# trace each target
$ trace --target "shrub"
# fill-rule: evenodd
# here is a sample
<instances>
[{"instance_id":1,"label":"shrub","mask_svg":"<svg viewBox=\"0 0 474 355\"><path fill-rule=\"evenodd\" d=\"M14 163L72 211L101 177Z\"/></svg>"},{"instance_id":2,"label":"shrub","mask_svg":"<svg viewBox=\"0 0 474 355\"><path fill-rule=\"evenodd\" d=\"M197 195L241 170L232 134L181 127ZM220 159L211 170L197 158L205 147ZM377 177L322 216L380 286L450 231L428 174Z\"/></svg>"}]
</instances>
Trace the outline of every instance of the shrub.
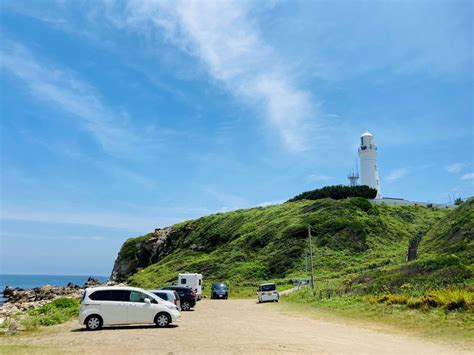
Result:
<instances>
[{"instance_id":1,"label":"shrub","mask_svg":"<svg viewBox=\"0 0 474 355\"><path fill-rule=\"evenodd\" d=\"M367 212L372 209L372 205L366 198L360 197L354 197L350 199L350 203L355 206L362 210L362 211Z\"/></svg>"},{"instance_id":2,"label":"shrub","mask_svg":"<svg viewBox=\"0 0 474 355\"><path fill-rule=\"evenodd\" d=\"M304 192L292 198L287 202L293 202L306 199L307 200L314 200L328 198L339 200L344 199L351 197L360 197L368 199L372 199L376 197L378 191L365 185L357 186L334 185L332 186L327 186L322 188Z\"/></svg>"},{"instance_id":3,"label":"shrub","mask_svg":"<svg viewBox=\"0 0 474 355\"><path fill-rule=\"evenodd\" d=\"M22 323L28 328L34 328L40 326L48 326L63 323L76 316L77 316L79 309L79 299L59 298L47 304L46 304L39 308L28 312L27 317Z\"/></svg>"}]
</instances>

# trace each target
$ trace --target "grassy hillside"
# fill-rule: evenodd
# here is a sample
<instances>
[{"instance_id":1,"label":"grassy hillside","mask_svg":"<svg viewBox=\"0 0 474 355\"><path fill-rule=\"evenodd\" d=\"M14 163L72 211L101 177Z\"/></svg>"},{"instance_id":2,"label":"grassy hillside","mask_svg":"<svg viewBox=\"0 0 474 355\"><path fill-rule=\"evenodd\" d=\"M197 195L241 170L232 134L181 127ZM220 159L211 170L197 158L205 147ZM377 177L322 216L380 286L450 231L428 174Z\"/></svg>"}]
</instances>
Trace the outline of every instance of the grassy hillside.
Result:
<instances>
[{"instance_id":1,"label":"grassy hillside","mask_svg":"<svg viewBox=\"0 0 474 355\"><path fill-rule=\"evenodd\" d=\"M352 287L357 286L364 288L365 292L375 292L383 290L393 292L411 291L411 293L422 293L426 290L450 287L460 288L473 285L474 265L474 199L470 199L449 213L437 223L429 229L421 241L419 248L419 257L411 262L391 265L372 271L360 273L346 283Z\"/></svg>"},{"instance_id":2,"label":"grassy hillside","mask_svg":"<svg viewBox=\"0 0 474 355\"><path fill-rule=\"evenodd\" d=\"M305 255L307 248L307 224L313 225L313 236L316 274L318 282L322 281L329 288L357 291L384 286L376 282L386 270L396 269L413 263L405 263L405 254L410 240L419 232L427 235L422 244L422 251L426 247L426 253L435 253L437 236L431 229L448 218L449 210L434 210L419 206L394 207L382 205L374 206L362 197L336 201L331 199L292 202L263 208L256 208L212 215L173 226L164 244L166 252L159 255L153 253L153 234L129 240L123 245L118 258L119 263L130 263L137 266L135 272L127 281L131 284L144 287L157 287L175 281L179 271L201 272L207 280L222 280L238 286L252 285L264 280L286 280L305 277ZM439 234L445 235L439 226ZM472 203L466 209L472 210ZM463 278L470 278L468 272Z\"/></svg>"}]
</instances>

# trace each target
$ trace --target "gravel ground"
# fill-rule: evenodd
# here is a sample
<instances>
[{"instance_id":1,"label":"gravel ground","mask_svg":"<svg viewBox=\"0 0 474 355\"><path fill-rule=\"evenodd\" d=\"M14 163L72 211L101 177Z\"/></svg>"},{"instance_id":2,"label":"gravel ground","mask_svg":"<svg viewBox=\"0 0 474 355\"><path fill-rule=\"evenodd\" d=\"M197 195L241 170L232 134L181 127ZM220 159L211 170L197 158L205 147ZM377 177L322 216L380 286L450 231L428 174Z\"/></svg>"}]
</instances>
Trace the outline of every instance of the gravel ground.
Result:
<instances>
[{"instance_id":1,"label":"gravel ground","mask_svg":"<svg viewBox=\"0 0 474 355\"><path fill-rule=\"evenodd\" d=\"M152 326L132 326L110 327L94 332L87 331L75 321L56 326L45 328L35 334L12 336L0 338L0 345L5 346L3 352L19 351L26 353L108 353L112 354L131 353L207 353L274 353L278 352L293 353L369 353L379 354L396 353L410 354L461 353L462 350L447 344L433 343L413 337L385 332L336 320L322 320L307 317L301 314L291 314L278 303L257 304L255 300L201 300L194 311L182 313L182 317L178 324L169 328L159 329Z\"/></svg>"}]
</instances>

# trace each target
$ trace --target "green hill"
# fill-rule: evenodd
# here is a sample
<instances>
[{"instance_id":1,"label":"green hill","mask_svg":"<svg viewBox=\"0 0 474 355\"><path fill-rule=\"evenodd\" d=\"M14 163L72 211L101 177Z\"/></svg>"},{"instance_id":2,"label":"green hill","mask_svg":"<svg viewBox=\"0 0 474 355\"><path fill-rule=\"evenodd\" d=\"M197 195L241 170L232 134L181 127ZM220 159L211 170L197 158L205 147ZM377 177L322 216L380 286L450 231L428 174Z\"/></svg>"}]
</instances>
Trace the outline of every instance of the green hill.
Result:
<instances>
[{"instance_id":1,"label":"green hill","mask_svg":"<svg viewBox=\"0 0 474 355\"><path fill-rule=\"evenodd\" d=\"M130 284L145 287L158 287L175 281L178 273L185 271L202 273L206 280L223 280L233 285L246 286L266 280L286 281L297 278L305 278L305 255L307 251L307 225L312 224L316 279L328 286L346 292L366 292L386 287L396 290L411 281L424 285L430 285L434 277L438 277L442 286L469 282L472 278L473 199L454 210L444 210L415 206L396 207L383 205L372 205L362 197L342 200L323 199L314 201L304 200L266 207L262 207L217 214L178 224L144 236L127 240L122 247L115 263L112 277L117 280L126 280ZM410 240L419 233L424 235L419 250L419 259L408 263L404 261Z\"/></svg>"},{"instance_id":2,"label":"green hill","mask_svg":"<svg viewBox=\"0 0 474 355\"><path fill-rule=\"evenodd\" d=\"M376 292L382 290L397 292L411 288L414 293L432 289L451 287L461 287L473 284L474 266L474 199L470 199L455 209L450 211L445 217L428 229L419 246L419 255L417 259L411 262L391 265L373 271L360 273L348 282L351 287L358 285L364 288L364 292Z\"/></svg>"}]
</instances>

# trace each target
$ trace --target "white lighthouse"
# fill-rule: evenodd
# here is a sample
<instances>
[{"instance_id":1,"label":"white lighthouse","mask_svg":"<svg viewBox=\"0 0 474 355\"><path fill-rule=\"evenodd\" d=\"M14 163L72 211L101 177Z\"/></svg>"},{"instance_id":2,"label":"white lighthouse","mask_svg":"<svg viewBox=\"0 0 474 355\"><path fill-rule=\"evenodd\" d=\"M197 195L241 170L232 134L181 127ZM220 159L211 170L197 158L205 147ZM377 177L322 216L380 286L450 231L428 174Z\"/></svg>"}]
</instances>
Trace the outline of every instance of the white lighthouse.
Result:
<instances>
[{"instance_id":1,"label":"white lighthouse","mask_svg":"<svg viewBox=\"0 0 474 355\"><path fill-rule=\"evenodd\" d=\"M377 148L374 142L374 138L372 134L368 132L366 132L361 135L361 143L358 151L360 162L360 171L361 185L366 185L373 188L377 190L376 200L381 198L379 177L377 167Z\"/></svg>"}]
</instances>

